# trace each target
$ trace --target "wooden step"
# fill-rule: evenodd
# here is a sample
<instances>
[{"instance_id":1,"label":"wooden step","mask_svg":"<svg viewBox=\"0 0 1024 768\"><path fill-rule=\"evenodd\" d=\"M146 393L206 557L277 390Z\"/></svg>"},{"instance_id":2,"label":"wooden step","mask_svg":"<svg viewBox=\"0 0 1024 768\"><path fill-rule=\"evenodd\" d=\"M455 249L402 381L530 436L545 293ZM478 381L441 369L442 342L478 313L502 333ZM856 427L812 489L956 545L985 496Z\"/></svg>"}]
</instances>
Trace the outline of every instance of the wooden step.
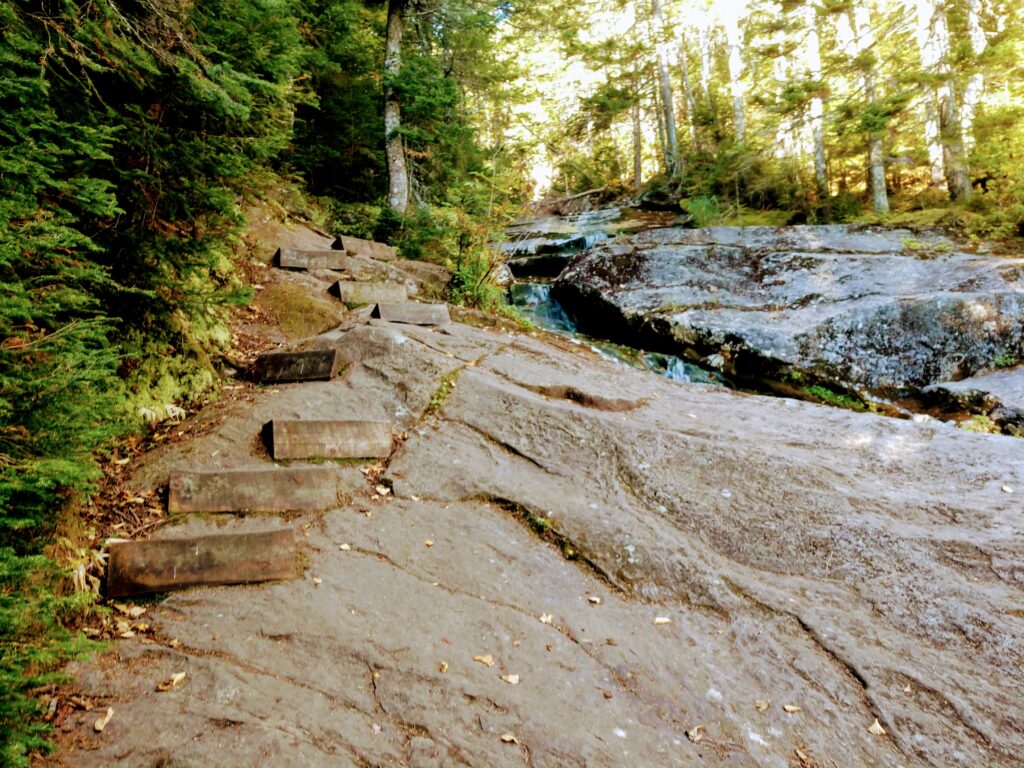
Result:
<instances>
[{"instance_id":1,"label":"wooden step","mask_svg":"<svg viewBox=\"0 0 1024 768\"><path fill-rule=\"evenodd\" d=\"M175 470L170 473L168 507L169 513L210 512L234 512L257 511L271 512L328 510L338 505L337 475L332 467L304 467L209 471L185 471Z\"/></svg>"},{"instance_id":2,"label":"wooden step","mask_svg":"<svg viewBox=\"0 0 1024 768\"><path fill-rule=\"evenodd\" d=\"M344 281L339 281L331 286L330 292L344 302L352 304L374 304L380 302L387 302L398 303L407 301L407 287L401 283L383 283Z\"/></svg>"},{"instance_id":3,"label":"wooden step","mask_svg":"<svg viewBox=\"0 0 1024 768\"><path fill-rule=\"evenodd\" d=\"M238 584L293 578L297 575L295 539L292 530L271 531L110 543L107 571L107 594L114 597L180 589L192 586Z\"/></svg>"},{"instance_id":4,"label":"wooden step","mask_svg":"<svg viewBox=\"0 0 1024 768\"><path fill-rule=\"evenodd\" d=\"M342 359L335 349L329 350L314 350L299 352L274 352L261 355L250 368L250 376L256 381L266 383L280 383L315 380L329 380L337 375L342 366Z\"/></svg>"},{"instance_id":5,"label":"wooden step","mask_svg":"<svg viewBox=\"0 0 1024 768\"><path fill-rule=\"evenodd\" d=\"M383 243L347 236L339 236L332 245L333 248L347 251L354 254L371 257L387 261L398 259L394 248Z\"/></svg>"},{"instance_id":6,"label":"wooden step","mask_svg":"<svg viewBox=\"0 0 1024 768\"><path fill-rule=\"evenodd\" d=\"M345 251L335 250L298 250L280 248L275 255L275 262L279 268L308 270L317 269L346 270L352 265L352 259Z\"/></svg>"},{"instance_id":7,"label":"wooden step","mask_svg":"<svg viewBox=\"0 0 1024 768\"><path fill-rule=\"evenodd\" d=\"M451 322L447 304L430 304L407 302L405 303L378 303L371 312L371 317L390 322L429 326L446 324Z\"/></svg>"},{"instance_id":8,"label":"wooden step","mask_svg":"<svg viewBox=\"0 0 1024 768\"><path fill-rule=\"evenodd\" d=\"M389 455L392 447L392 425L389 421L287 420L275 419L265 425L264 430L271 454L275 460L302 459L321 457L328 458L382 458Z\"/></svg>"}]
</instances>

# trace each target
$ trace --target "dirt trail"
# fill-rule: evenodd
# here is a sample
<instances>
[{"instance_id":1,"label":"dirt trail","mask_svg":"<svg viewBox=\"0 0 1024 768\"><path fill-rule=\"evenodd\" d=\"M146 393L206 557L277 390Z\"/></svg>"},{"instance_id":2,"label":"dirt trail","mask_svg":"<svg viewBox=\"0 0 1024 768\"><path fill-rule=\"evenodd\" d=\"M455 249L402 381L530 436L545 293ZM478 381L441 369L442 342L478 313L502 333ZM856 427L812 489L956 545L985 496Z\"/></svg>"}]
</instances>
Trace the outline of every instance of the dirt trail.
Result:
<instances>
[{"instance_id":1,"label":"dirt trail","mask_svg":"<svg viewBox=\"0 0 1024 768\"><path fill-rule=\"evenodd\" d=\"M220 424L202 436L152 453L131 482L137 491L161 487L171 467L237 467L271 462L256 435L272 418L389 419L409 436L380 470L392 493L382 498L355 464L338 462L339 508L318 516L195 519L157 534L288 527L296 531L306 566L300 579L263 586L200 589L176 594L148 610L156 634L117 641L110 653L75 668L79 687L97 709L68 719L56 763L71 766L507 766L725 765L774 766L1014 765L1023 752L1024 441L674 383L534 338L455 324L434 330L360 320L308 343L340 349L349 366L341 379L260 389L254 396L199 416ZM181 671L186 681L169 692L155 692L156 684ZM109 705L116 713L100 735L91 724ZM870 733L876 717L889 735Z\"/></svg>"}]
</instances>

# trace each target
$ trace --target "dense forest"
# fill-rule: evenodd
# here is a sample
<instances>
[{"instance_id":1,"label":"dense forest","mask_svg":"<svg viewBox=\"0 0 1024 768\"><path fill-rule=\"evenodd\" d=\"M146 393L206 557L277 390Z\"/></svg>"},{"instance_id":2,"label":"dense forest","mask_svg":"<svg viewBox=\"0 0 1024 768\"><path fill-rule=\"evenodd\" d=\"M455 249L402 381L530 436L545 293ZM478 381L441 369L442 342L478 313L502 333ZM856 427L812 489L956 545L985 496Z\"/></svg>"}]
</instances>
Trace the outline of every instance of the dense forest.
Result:
<instances>
[{"instance_id":1,"label":"dense forest","mask_svg":"<svg viewBox=\"0 0 1024 768\"><path fill-rule=\"evenodd\" d=\"M397 245L404 256L443 262L454 271L452 298L488 303L464 287L481 285L490 268L487 244L531 201L596 189L607 199L637 198L687 214L694 224L861 221L962 227L974 238L1024 235L1024 22L1012 0L573 0L314 0L216 0L201 3L50 0L0 3L0 575L0 733L3 763L21 764L47 741L31 691L46 681L58 662L86 647L60 624L94 605L90 589L76 594L65 577L76 557L53 543L59 512L85 501L97 476L97 459L119 437L144 428L142 415L162 416L215 395L229 341L227 314L252 297L234 269L247 203L285 185L304 196L334 232L381 239Z\"/></svg>"}]
</instances>

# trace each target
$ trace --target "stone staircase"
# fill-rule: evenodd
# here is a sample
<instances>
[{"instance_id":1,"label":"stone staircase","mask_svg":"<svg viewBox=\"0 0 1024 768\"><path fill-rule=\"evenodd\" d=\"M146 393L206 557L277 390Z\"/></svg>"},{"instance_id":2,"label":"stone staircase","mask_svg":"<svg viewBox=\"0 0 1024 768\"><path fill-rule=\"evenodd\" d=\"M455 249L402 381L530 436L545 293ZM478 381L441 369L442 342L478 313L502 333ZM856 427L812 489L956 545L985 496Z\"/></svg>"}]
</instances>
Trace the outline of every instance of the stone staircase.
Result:
<instances>
[{"instance_id":1,"label":"stone staircase","mask_svg":"<svg viewBox=\"0 0 1024 768\"><path fill-rule=\"evenodd\" d=\"M329 467L315 464L293 466L280 462L339 460L378 460L391 454L394 444L391 421L318 419L272 419L265 424L260 436L274 464L226 468L208 472L200 467L170 471L167 508L170 515L270 512L277 527L270 530L220 533L213 535L110 542L106 595L118 597L207 585L245 584L298 577L300 568L294 530L279 525L288 513L325 511L340 506L337 474ZM450 322L447 305L412 302L401 272L388 263L398 260L394 249L381 243L343 236L334 241L333 250L304 250L280 248L274 256L277 268L293 270L333 270L340 276L328 291L349 306L372 305L367 322L440 326ZM255 382L272 385L335 380L343 371L344 363L335 349L308 349L271 352L260 356L247 373Z\"/></svg>"}]
</instances>

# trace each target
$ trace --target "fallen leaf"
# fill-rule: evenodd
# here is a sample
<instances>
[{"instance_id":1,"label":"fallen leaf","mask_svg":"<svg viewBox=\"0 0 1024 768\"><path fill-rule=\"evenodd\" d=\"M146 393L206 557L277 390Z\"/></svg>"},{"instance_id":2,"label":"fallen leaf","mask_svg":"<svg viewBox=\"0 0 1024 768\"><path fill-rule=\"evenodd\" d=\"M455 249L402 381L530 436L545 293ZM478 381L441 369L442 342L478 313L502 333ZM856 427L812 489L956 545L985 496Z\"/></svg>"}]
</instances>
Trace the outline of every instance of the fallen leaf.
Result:
<instances>
[{"instance_id":1,"label":"fallen leaf","mask_svg":"<svg viewBox=\"0 0 1024 768\"><path fill-rule=\"evenodd\" d=\"M613 694L609 691L603 691L603 697L608 700L612 699L613 698Z\"/></svg>"},{"instance_id":2,"label":"fallen leaf","mask_svg":"<svg viewBox=\"0 0 1024 768\"><path fill-rule=\"evenodd\" d=\"M505 743L519 744L518 739L511 733L505 733L500 736L501 741Z\"/></svg>"},{"instance_id":3,"label":"fallen leaf","mask_svg":"<svg viewBox=\"0 0 1024 768\"><path fill-rule=\"evenodd\" d=\"M427 547L433 547L435 541L431 540L425 540L423 544Z\"/></svg>"},{"instance_id":4,"label":"fallen leaf","mask_svg":"<svg viewBox=\"0 0 1024 768\"><path fill-rule=\"evenodd\" d=\"M477 662L481 663L488 667L492 667L494 664L493 657L489 654L484 655L480 655L474 656L473 660Z\"/></svg>"},{"instance_id":5,"label":"fallen leaf","mask_svg":"<svg viewBox=\"0 0 1024 768\"><path fill-rule=\"evenodd\" d=\"M122 459L114 460L114 464L118 466L123 466L129 463L130 459L131 458L124 458Z\"/></svg>"},{"instance_id":6,"label":"fallen leaf","mask_svg":"<svg viewBox=\"0 0 1024 768\"><path fill-rule=\"evenodd\" d=\"M179 672L172 675L172 677L158 684L156 688L157 692L166 692L171 690L181 684L186 679L186 672Z\"/></svg>"},{"instance_id":7,"label":"fallen leaf","mask_svg":"<svg viewBox=\"0 0 1024 768\"><path fill-rule=\"evenodd\" d=\"M505 682L511 685L518 685L520 681L520 676L517 674L510 674L508 675L502 675L500 679Z\"/></svg>"},{"instance_id":8,"label":"fallen leaf","mask_svg":"<svg viewBox=\"0 0 1024 768\"><path fill-rule=\"evenodd\" d=\"M755 700L755 707L758 711L762 712L768 709L770 705L770 700Z\"/></svg>"},{"instance_id":9,"label":"fallen leaf","mask_svg":"<svg viewBox=\"0 0 1024 768\"><path fill-rule=\"evenodd\" d=\"M870 733L879 736L883 736L887 734L884 728L879 722L876 717L873 723L868 729Z\"/></svg>"},{"instance_id":10,"label":"fallen leaf","mask_svg":"<svg viewBox=\"0 0 1024 768\"><path fill-rule=\"evenodd\" d=\"M666 625L671 623L671 618L667 617L657 617L653 620L655 625Z\"/></svg>"},{"instance_id":11,"label":"fallen leaf","mask_svg":"<svg viewBox=\"0 0 1024 768\"><path fill-rule=\"evenodd\" d=\"M344 543L340 545L339 549L342 551L351 551L352 548L350 544L346 543Z\"/></svg>"},{"instance_id":12,"label":"fallen leaf","mask_svg":"<svg viewBox=\"0 0 1024 768\"><path fill-rule=\"evenodd\" d=\"M791 704L783 705L783 709L788 713L797 713L801 712L801 707Z\"/></svg>"},{"instance_id":13,"label":"fallen leaf","mask_svg":"<svg viewBox=\"0 0 1024 768\"><path fill-rule=\"evenodd\" d=\"M913 690L910 684L908 684L904 687L903 691L906 693L911 693L914 691Z\"/></svg>"},{"instance_id":14,"label":"fallen leaf","mask_svg":"<svg viewBox=\"0 0 1024 768\"><path fill-rule=\"evenodd\" d=\"M441 662L439 665L439 671L442 673L446 673L449 667L448 663L446 662Z\"/></svg>"},{"instance_id":15,"label":"fallen leaf","mask_svg":"<svg viewBox=\"0 0 1024 768\"><path fill-rule=\"evenodd\" d=\"M94 724L94 730L99 733L103 731L110 721L114 713L114 709L108 707L106 714L102 717L97 719Z\"/></svg>"},{"instance_id":16,"label":"fallen leaf","mask_svg":"<svg viewBox=\"0 0 1024 768\"><path fill-rule=\"evenodd\" d=\"M588 596L588 600L591 604L598 605L602 604L602 599L597 596Z\"/></svg>"},{"instance_id":17,"label":"fallen leaf","mask_svg":"<svg viewBox=\"0 0 1024 768\"><path fill-rule=\"evenodd\" d=\"M322 579L318 577L313 577L312 582L314 586L318 586L322 583Z\"/></svg>"},{"instance_id":18,"label":"fallen leaf","mask_svg":"<svg viewBox=\"0 0 1024 768\"><path fill-rule=\"evenodd\" d=\"M386 486L382 485L377 485L375 489L376 493L381 496L386 496L391 493L391 489Z\"/></svg>"},{"instance_id":19,"label":"fallen leaf","mask_svg":"<svg viewBox=\"0 0 1024 768\"><path fill-rule=\"evenodd\" d=\"M410 499L415 502L419 502L421 500L418 496L414 495L412 495L411 494Z\"/></svg>"},{"instance_id":20,"label":"fallen leaf","mask_svg":"<svg viewBox=\"0 0 1024 768\"><path fill-rule=\"evenodd\" d=\"M551 625L553 622L553 616L550 614L542 614L539 620L543 624Z\"/></svg>"},{"instance_id":21,"label":"fallen leaf","mask_svg":"<svg viewBox=\"0 0 1024 768\"><path fill-rule=\"evenodd\" d=\"M694 743L700 743L704 737L703 730L705 726L699 725L686 731L686 735L689 740Z\"/></svg>"},{"instance_id":22,"label":"fallen leaf","mask_svg":"<svg viewBox=\"0 0 1024 768\"><path fill-rule=\"evenodd\" d=\"M1008 485L1002 485L1001 488L1002 492L1009 494L1013 493L1014 492L1014 488Z\"/></svg>"},{"instance_id":23,"label":"fallen leaf","mask_svg":"<svg viewBox=\"0 0 1024 768\"><path fill-rule=\"evenodd\" d=\"M523 641L519 640L514 640L512 643L513 647L521 647Z\"/></svg>"}]
</instances>

